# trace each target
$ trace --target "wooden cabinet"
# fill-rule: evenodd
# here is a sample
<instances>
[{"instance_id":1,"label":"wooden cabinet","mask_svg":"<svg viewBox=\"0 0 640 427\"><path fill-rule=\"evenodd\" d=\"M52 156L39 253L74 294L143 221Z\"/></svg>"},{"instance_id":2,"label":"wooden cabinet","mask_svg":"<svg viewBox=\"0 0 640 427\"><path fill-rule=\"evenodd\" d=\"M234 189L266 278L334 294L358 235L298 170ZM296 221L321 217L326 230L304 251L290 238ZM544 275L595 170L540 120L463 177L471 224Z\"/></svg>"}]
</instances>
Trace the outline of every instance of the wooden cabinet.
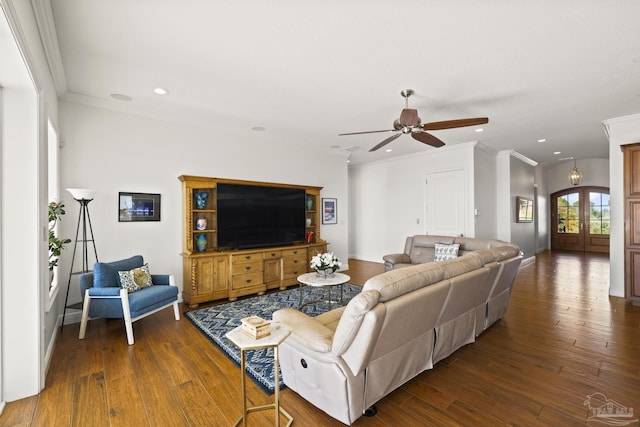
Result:
<instances>
[{"instance_id":1,"label":"wooden cabinet","mask_svg":"<svg viewBox=\"0 0 640 427\"><path fill-rule=\"evenodd\" d=\"M640 305L640 143L636 144L624 145L621 147L624 155L624 188L625 210L624 214L625 220L625 297L631 299L634 304Z\"/></svg>"},{"instance_id":2,"label":"wooden cabinet","mask_svg":"<svg viewBox=\"0 0 640 427\"><path fill-rule=\"evenodd\" d=\"M193 309L200 303L228 297L229 279L228 257L224 255L197 255L199 256L183 257L183 298Z\"/></svg>"},{"instance_id":3,"label":"wooden cabinet","mask_svg":"<svg viewBox=\"0 0 640 427\"><path fill-rule=\"evenodd\" d=\"M320 187L265 183L183 175L178 178L182 184L183 215L182 219L183 275L184 290L183 298L193 309L203 302L227 298L233 301L242 295L261 294L270 289L284 289L288 286L297 284L297 276L311 270L309 264L311 257L320 252L326 251L327 244L320 237ZM305 190L305 223L306 239L290 246L270 247L236 251L218 247L217 228L217 187L218 183L225 183L287 187Z\"/></svg>"}]
</instances>

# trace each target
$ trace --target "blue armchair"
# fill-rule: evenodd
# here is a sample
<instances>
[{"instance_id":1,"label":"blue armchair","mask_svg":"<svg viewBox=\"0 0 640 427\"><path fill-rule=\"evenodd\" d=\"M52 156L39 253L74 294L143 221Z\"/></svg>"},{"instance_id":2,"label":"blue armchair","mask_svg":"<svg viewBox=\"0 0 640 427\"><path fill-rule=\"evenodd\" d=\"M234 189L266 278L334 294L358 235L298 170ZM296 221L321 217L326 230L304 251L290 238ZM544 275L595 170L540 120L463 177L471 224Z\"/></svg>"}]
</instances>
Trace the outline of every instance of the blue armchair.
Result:
<instances>
[{"instance_id":1,"label":"blue armchair","mask_svg":"<svg viewBox=\"0 0 640 427\"><path fill-rule=\"evenodd\" d=\"M132 323L169 306L173 306L175 319L179 321L180 317L177 297L178 291L173 275L151 275L152 286L144 287L134 292L130 292L121 286L119 271L129 271L144 266L143 256L138 255L127 259L107 263L97 262L92 273L82 274L79 279L80 288L83 299L83 309L79 335L79 339L84 339L87 323L90 318L124 318L128 344L133 346L134 342Z\"/></svg>"}]
</instances>

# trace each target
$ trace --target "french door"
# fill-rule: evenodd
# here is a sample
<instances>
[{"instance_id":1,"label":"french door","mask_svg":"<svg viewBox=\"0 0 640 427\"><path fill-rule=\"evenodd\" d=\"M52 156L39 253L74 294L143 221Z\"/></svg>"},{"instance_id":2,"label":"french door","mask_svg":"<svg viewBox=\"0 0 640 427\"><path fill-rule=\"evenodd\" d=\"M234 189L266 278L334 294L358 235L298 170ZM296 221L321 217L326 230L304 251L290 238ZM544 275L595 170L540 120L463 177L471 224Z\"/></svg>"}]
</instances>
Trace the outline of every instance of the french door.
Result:
<instances>
[{"instance_id":1,"label":"french door","mask_svg":"<svg viewBox=\"0 0 640 427\"><path fill-rule=\"evenodd\" d=\"M604 187L575 187L551 194L551 249L609 253L610 217L609 189Z\"/></svg>"}]
</instances>

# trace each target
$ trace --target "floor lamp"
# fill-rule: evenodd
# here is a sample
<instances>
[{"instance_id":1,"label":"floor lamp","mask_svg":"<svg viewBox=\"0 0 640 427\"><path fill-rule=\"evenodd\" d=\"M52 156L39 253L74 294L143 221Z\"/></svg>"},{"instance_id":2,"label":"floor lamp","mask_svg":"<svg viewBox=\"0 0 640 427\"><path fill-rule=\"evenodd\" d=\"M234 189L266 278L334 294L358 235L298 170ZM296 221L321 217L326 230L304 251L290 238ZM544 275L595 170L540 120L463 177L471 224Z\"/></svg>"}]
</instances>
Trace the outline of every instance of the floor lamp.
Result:
<instances>
[{"instance_id":1,"label":"floor lamp","mask_svg":"<svg viewBox=\"0 0 640 427\"><path fill-rule=\"evenodd\" d=\"M92 243L96 263L98 258L89 212L88 205L94 198L96 191L87 189L68 188L67 190L80 205L80 209L78 217L75 240L69 274L64 307L61 329L64 327L64 322L67 308L81 308L81 303L75 304L68 306L68 299L71 281L73 275L86 273L90 271L88 257L89 243ZM74 265L78 243L82 242L82 270L74 272ZM82 230L82 234L80 236L80 230Z\"/></svg>"}]
</instances>

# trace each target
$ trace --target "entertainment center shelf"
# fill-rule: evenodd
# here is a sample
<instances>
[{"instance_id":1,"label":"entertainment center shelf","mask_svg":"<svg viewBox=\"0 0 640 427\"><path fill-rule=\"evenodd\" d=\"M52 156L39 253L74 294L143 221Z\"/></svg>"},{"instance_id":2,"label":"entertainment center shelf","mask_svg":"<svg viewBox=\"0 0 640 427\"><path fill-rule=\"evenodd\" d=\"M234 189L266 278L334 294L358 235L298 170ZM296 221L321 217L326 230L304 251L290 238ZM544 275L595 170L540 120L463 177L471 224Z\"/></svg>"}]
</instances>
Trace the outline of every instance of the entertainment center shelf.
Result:
<instances>
[{"instance_id":1,"label":"entertainment center shelf","mask_svg":"<svg viewBox=\"0 0 640 427\"><path fill-rule=\"evenodd\" d=\"M178 178L182 183L183 215L183 298L190 308L196 308L200 303L227 298L232 301L243 295L262 294L269 289L282 289L297 284L297 276L310 271L310 258L327 250L327 244L320 236L320 187L305 186L182 175ZM278 230L277 236L286 235L291 241L281 242L276 238L262 247L259 242L260 233L245 233L242 227L231 227L228 222L247 220L259 220L262 214L267 220L280 199L287 208L282 212L284 227L294 227L286 222L294 222L295 229ZM232 218L225 221L225 205L218 206L219 199L228 204L229 189L239 189L236 203L251 202L242 198L242 194L254 194L258 201L265 199L265 195L275 194L275 199L267 197L265 208L241 209L233 212ZM219 246L234 232L238 234L238 241L255 247L236 249L231 246ZM247 219L236 218L248 210ZM246 188L256 193L243 193ZM303 197L304 209L300 206ZM256 202L254 206L263 206ZM245 229L250 229L251 223Z\"/></svg>"}]
</instances>

